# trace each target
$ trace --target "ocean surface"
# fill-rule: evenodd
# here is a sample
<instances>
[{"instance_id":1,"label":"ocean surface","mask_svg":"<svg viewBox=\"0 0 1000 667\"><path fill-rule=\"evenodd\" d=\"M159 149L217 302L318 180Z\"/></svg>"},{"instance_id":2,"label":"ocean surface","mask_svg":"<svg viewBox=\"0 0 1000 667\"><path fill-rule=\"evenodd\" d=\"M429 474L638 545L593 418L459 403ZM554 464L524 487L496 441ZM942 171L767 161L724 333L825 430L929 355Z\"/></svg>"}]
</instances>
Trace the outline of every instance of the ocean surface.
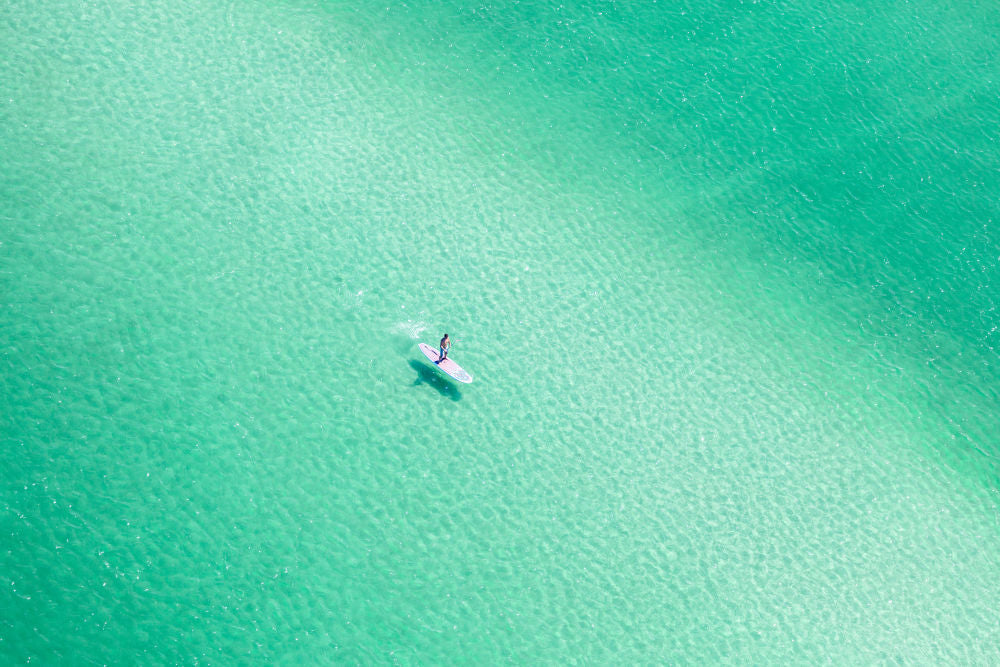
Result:
<instances>
[{"instance_id":1,"label":"ocean surface","mask_svg":"<svg viewBox=\"0 0 1000 667\"><path fill-rule=\"evenodd\" d=\"M991 3L771 2L323 2L308 0L3 0L0 15L0 662L7 664L1000 664L1000 92L1000 15ZM448 332L457 341L451 356L476 377L470 386L448 381L416 349Z\"/></svg>"}]
</instances>

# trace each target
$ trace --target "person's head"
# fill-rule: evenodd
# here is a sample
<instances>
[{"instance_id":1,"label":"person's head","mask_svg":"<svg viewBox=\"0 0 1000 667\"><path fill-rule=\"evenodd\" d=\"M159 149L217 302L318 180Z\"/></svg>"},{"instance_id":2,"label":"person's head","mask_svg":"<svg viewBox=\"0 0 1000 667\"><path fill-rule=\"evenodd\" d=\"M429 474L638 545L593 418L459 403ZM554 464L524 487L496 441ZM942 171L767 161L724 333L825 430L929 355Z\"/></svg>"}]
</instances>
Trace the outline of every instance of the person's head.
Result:
<instances>
[{"instance_id":1,"label":"person's head","mask_svg":"<svg viewBox=\"0 0 1000 667\"><path fill-rule=\"evenodd\" d=\"M444 336L445 340L446 339L449 337L448 333L445 333Z\"/></svg>"}]
</instances>

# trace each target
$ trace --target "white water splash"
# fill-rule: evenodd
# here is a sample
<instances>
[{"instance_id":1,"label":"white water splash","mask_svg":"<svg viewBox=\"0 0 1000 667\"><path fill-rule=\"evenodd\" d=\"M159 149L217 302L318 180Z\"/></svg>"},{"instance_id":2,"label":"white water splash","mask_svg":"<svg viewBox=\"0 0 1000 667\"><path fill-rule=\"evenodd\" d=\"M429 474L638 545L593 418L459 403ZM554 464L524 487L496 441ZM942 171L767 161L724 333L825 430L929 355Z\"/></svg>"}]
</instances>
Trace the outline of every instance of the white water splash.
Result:
<instances>
[{"instance_id":1,"label":"white water splash","mask_svg":"<svg viewBox=\"0 0 1000 667\"><path fill-rule=\"evenodd\" d=\"M422 321L406 320L408 321L395 323L392 328L392 332L396 334L403 334L413 340L419 340L420 334L427 330L429 326L428 323Z\"/></svg>"}]
</instances>

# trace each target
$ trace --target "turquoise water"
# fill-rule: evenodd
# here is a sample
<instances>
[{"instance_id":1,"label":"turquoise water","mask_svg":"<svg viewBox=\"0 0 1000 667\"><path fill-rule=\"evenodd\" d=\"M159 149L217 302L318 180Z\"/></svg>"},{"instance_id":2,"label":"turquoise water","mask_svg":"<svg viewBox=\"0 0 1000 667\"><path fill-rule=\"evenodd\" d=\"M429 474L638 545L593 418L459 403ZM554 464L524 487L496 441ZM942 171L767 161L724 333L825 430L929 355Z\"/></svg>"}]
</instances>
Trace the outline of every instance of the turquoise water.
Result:
<instances>
[{"instance_id":1,"label":"turquoise water","mask_svg":"<svg viewBox=\"0 0 1000 667\"><path fill-rule=\"evenodd\" d=\"M10 2L0 12L0 289L3 365L0 656L7 663L187 663L984 664L1000 662L1000 420L996 202L1000 200L996 44L1000 18L989 6L738 3L434 3L426 8L338 2ZM452 354L477 380L457 386L434 372L415 346L447 331L459 341Z\"/></svg>"}]
</instances>

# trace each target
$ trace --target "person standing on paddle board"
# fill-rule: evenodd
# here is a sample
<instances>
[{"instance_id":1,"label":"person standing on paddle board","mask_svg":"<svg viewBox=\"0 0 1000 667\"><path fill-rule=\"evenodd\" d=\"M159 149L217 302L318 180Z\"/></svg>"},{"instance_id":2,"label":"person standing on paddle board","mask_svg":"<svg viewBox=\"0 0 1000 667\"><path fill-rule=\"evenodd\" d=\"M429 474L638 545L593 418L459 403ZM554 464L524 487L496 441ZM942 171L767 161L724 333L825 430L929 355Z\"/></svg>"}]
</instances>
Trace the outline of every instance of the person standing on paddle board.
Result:
<instances>
[{"instance_id":1,"label":"person standing on paddle board","mask_svg":"<svg viewBox=\"0 0 1000 667\"><path fill-rule=\"evenodd\" d=\"M439 357L438 361L434 362L435 364L439 364L446 359L451 345L448 334L445 333L439 344L440 348Z\"/></svg>"}]
</instances>

